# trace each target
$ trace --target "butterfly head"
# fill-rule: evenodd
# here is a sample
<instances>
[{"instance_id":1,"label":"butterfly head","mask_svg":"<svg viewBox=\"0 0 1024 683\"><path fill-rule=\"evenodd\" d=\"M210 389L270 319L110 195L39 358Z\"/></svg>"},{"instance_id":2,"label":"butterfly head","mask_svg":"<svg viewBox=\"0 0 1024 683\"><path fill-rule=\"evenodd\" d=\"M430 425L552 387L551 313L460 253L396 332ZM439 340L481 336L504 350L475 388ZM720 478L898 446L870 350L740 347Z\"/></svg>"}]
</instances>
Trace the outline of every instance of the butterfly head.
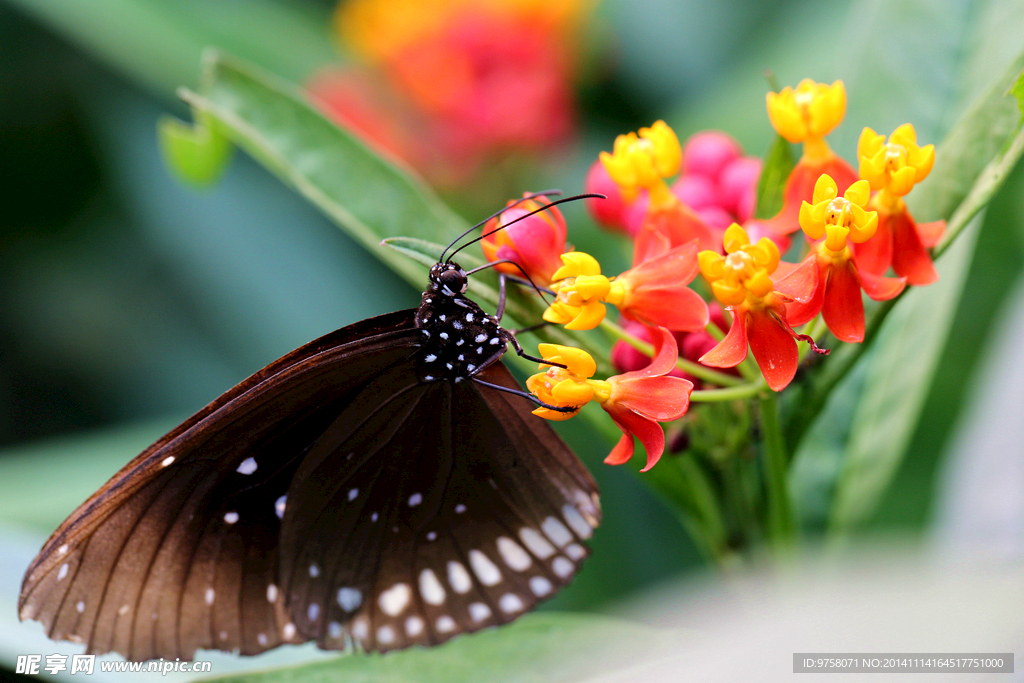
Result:
<instances>
[{"instance_id":1,"label":"butterfly head","mask_svg":"<svg viewBox=\"0 0 1024 683\"><path fill-rule=\"evenodd\" d=\"M439 262L432 267L429 274L430 290L445 296L452 297L465 293L468 286L468 274L455 262Z\"/></svg>"}]
</instances>

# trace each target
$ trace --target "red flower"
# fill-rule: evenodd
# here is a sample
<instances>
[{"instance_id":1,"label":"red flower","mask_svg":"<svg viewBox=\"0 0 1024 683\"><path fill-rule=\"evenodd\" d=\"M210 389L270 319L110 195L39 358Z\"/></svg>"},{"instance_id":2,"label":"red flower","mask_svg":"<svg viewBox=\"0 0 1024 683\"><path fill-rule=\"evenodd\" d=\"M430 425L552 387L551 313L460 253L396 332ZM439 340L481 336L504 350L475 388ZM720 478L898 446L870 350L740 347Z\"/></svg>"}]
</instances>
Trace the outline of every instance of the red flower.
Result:
<instances>
[{"instance_id":1,"label":"red flower","mask_svg":"<svg viewBox=\"0 0 1024 683\"><path fill-rule=\"evenodd\" d=\"M551 283L553 274L563 265L560 256L565 250L567 230L564 218L556 206L541 211L510 225L515 220L551 203L545 196L516 202L509 200L509 208L485 224L481 244L485 257L488 261L509 260L519 265L537 285L546 286ZM497 270L511 275L522 276L522 272L510 263L496 265ZM497 230L500 225L508 225L505 229Z\"/></svg>"}]
</instances>

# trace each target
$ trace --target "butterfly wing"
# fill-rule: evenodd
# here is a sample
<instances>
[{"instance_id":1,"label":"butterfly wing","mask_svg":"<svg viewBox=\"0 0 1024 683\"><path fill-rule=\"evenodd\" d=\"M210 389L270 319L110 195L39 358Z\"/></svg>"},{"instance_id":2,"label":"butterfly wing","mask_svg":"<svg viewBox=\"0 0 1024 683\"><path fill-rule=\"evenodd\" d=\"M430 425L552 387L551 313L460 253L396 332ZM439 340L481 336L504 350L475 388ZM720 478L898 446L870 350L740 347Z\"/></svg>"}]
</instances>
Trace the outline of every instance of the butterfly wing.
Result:
<instances>
[{"instance_id":1,"label":"butterfly wing","mask_svg":"<svg viewBox=\"0 0 1024 683\"><path fill-rule=\"evenodd\" d=\"M472 382L419 384L410 379L404 388L383 401L377 384L395 385L385 374L366 387L364 396L353 401L345 420L332 425L303 462L290 486L281 544L282 585L288 592L289 617L305 639L315 639L322 648L343 648L350 640L371 651L441 643L457 634L511 621L566 584L588 552L582 544L600 519L596 486L582 465L546 423L530 414L529 402ZM505 366L497 362L480 373L480 379L512 388L519 388Z\"/></svg>"},{"instance_id":2,"label":"butterfly wing","mask_svg":"<svg viewBox=\"0 0 1024 683\"><path fill-rule=\"evenodd\" d=\"M296 638L284 615L283 600L276 590L281 501L306 452L368 381L393 364L408 367L417 337L411 310L367 320L331 333L283 357L236 386L131 461L56 529L26 573L19 601L19 616L41 620L50 637L87 643L89 652L117 651L129 659L191 657L196 648L216 648L254 654Z\"/></svg>"}]
</instances>

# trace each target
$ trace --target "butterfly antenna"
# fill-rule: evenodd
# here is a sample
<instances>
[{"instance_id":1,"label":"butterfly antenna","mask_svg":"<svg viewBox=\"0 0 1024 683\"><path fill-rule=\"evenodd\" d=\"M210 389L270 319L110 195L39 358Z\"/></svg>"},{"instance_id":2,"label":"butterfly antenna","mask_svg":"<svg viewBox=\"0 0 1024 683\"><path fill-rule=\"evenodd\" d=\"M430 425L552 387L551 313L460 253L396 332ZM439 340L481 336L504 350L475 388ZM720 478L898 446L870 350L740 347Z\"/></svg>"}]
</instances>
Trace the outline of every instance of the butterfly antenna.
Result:
<instances>
[{"instance_id":1,"label":"butterfly antenna","mask_svg":"<svg viewBox=\"0 0 1024 683\"><path fill-rule=\"evenodd\" d=\"M597 193L585 193L559 199L530 212L479 236L457 248L447 259L449 261L460 251L473 244L480 241L493 234L533 215L549 209L560 204L591 198L607 199L607 196ZM498 215L512 206L509 206L493 215Z\"/></svg>"},{"instance_id":2,"label":"butterfly antenna","mask_svg":"<svg viewBox=\"0 0 1024 683\"><path fill-rule=\"evenodd\" d=\"M455 244L478 228L508 209L513 207L525 201L533 199L542 196L548 197L561 195L562 191L558 189L550 189L538 192L526 194L521 198L491 214L491 215L474 225L459 236L448 245L442 253L439 260L441 262L449 262L451 257L446 260L445 255Z\"/></svg>"}]
</instances>

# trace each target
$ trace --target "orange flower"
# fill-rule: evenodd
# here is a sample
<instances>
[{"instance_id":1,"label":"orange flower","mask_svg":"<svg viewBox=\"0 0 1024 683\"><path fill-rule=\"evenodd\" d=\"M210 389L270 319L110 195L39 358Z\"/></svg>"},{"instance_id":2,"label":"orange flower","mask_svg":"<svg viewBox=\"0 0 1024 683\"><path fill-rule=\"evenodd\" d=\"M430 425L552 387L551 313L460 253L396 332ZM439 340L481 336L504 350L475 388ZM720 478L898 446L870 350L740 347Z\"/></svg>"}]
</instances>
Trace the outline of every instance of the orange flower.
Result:
<instances>
[{"instance_id":1,"label":"orange flower","mask_svg":"<svg viewBox=\"0 0 1024 683\"><path fill-rule=\"evenodd\" d=\"M565 251L567 230L564 218L556 206L540 211L509 226L514 221L551 203L545 196L538 196L532 199L508 202L509 208L488 222L483 229L481 244L485 257L488 261L509 260L519 265L537 285L546 286L551 283L553 274L561 267L560 255ZM521 277L522 272L512 264L507 263L496 266L496 270ZM497 230L500 225L508 225L505 229Z\"/></svg>"},{"instance_id":2,"label":"orange flower","mask_svg":"<svg viewBox=\"0 0 1024 683\"><path fill-rule=\"evenodd\" d=\"M634 454L634 437L639 438L647 453L647 463L641 471L647 471L660 459L665 447L664 433L659 423L679 419L686 413L693 385L690 381L669 375L675 368L678 347L670 331L658 327L654 333L655 355L650 365L641 370L611 377L606 381L589 379L596 369L593 359L582 350L550 344L540 344L539 349L544 360L564 364L566 368L552 367L527 379L527 388L546 403L559 406L580 406L595 399L622 430L623 436L603 462L614 465L626 463ZM563 420L573 415L539 408L533 412L548 419Z\"/></svg>"}]
</instances>

